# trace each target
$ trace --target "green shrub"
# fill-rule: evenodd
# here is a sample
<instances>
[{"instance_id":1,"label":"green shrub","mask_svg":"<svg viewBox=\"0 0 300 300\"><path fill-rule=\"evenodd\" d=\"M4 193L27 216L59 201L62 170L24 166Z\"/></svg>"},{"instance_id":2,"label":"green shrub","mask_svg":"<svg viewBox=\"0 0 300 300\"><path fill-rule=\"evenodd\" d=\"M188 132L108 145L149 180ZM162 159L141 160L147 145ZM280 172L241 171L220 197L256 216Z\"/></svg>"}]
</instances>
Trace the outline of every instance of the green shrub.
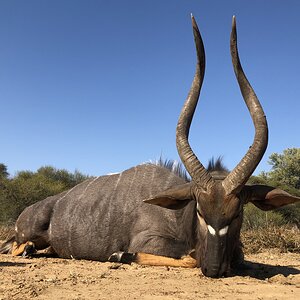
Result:
<instances>
[{"instance_id":1,"label":"green shrub","mask_svg":"<svg viewBox=\"0 0 300 300\"><path fill-rule=\"evenodd\" d=\"M278 226L278 227L284 224L288 223L284 216L279 213L275 211L263 211L256 207L250 203L244 207L244 217L242 230L249 230L258 229L270 226Z\"/></svg>"},{"instance_id":2,"label":"green shrub","mask_svg":"<svg viewBox=\"0 0 300 300\"><path fill-rule=\"evenodd\" d=\"M14 178L10 178L7 176L0 176L0 224L4 224L15 221L19 214L28 206L38 201L59 193L71 188L77 184L88 178L88 176L83 175L77 171L71 173L65 170L60 170L48 166L37 169L37 172L23 171L19 172Z\"/></svg>"}]
</instances>

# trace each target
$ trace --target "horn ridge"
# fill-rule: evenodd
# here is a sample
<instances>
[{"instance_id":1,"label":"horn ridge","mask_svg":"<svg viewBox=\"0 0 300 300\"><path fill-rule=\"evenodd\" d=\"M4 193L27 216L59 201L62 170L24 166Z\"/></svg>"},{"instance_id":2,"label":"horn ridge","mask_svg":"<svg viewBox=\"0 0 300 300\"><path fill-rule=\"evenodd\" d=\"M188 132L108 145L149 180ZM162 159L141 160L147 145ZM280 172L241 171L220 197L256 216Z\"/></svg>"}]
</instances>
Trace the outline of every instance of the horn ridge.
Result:
<instances>
[{"instance_id":1,"label":"horn ridge","mask_svg":"<svg viewBox=\"0 0 300 300\"><path fill-rule=\"evenodd\" d=\"M192 15L192 24L197 56L197 62L195 74L192 84L179 118L176 131L176 142L178 153L185 167L196 185L205 189L208 189L214 181L209 173L197 158L190 146L188 139L190 127L193 117L198 101L202 84L203 82L205 70L205 52L203 42L195 19Z\"/></svg>"},{"instance_id":2,"label":"horn ridge","mask_svg":"<svg viewBox=\"0 0 300 300\"><path fill-rule=\"evenodd\" d=\"M223 186L227 194L234 193L238 193L245 184L261 160L267 147L268 139L268 130L267 121L262 107L242 68L237 47L237 42L236 21L235 16L233 16L232 25L232 29L230 41L230 45L233 68L244 100L250 113L255 129L255 134L253 144L239 163L223 181Z\"/></svg>"}]
</instances>

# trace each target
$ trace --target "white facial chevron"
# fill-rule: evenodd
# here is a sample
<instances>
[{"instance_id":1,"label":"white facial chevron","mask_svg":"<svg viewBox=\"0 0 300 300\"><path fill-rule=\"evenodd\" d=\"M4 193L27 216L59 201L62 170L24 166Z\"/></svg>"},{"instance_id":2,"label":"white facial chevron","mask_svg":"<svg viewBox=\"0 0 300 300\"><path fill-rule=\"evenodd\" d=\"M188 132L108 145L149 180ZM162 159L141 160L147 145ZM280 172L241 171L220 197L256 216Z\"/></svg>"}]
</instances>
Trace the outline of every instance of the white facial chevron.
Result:
<instances>
[{"instance_id":1,"label":"white facial chevron","mask_svg":"<svg viewBox=\"0 0 300 300\"><path fill-rule=\"evenodd\" d=\"M215 236L217 232L211 225L207 225L204 219L200 214L199 211L199 206L197 202L197 216L201 227L203 228L205 226L207 227L208 231L211 235ZM223 236L227 234L229 227L228 225L218 231L218 235L220 236Z\"/></svg>"},{"instance_id":2,"label":"white facial chevron","mask_svg":"<svg viewBox=\"0 0 300 300\"><path fill-rule=\"evenodd\" d=\"M214 236L216 233L215 229L211 226L209 225L207 226L209 233L210 231L210 234Z\"/></svg>"},{"instance_id":3,"label":"white facial chevron","mask_svg":"<svg viewBox=\"0 0 300 300\"><path fill-rule=\"evenodd\" d=\"M222 236L226 235L228 231L229 226L225 226L225 227L219 230L219 235Z\"/></svg>"},{"instance_id":4,"label":"white facial chevron","mask_svg":"<svg viewBox=\"0 0 300 300\"><path fill-rule=\"evenodd\" d=\"M228 225L218 231L218 235L221 236L223 236L227 234L229 226ZM207 224L207 228L210 234L214 236L216 235L216 231L212 226L208 225Z\"/></svg>"}]
</instances>

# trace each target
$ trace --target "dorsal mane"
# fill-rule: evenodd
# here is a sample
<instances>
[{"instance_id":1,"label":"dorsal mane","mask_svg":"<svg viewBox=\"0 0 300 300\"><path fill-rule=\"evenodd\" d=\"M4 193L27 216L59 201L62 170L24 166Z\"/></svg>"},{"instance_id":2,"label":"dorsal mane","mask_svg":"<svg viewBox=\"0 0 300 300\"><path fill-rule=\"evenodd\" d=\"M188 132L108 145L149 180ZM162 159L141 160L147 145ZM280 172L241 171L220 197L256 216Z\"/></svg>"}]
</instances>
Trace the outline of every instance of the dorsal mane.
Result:
<instances>
[{"instance_id":1,"label":"dorsal mane","mask_svg":"<svg viewBox=\"0 0 300 300\"><path fill-rule=\"evenodd\" d=\"M187 172L184 167L182 163L175 160L172 160L159 158L159 159L151 163L160 166L167 169L188 182L191 181L189 174Z\"/></svg>"},{"instance_id":2,"label":"dorsal mane","mask_svg":"<svg viewBox=\"0 0 300 300\"><path fill-rule=\"evenodd\" d=\"M215 161L215 158L213 157L209 160L207 168L206 168L208 172L219 171L224 171L229 172L229 171L225 166L223 163L223 157L219 156Z\"/></svg>"},{"instance_id":3,"label":"dorsal mane","mask_svg":"<svg viewBox=\"0 0 300 300\"><path fill-rule=\"evenodd\" d=\"M207 168L206 168L208 172L210 172L211 175L214 179L221 180L225 179L229 172L228 168L226 168L222 160L224 159L220 156L215 160L213 156L209 161Z\"/></svg>"},{"instance_id":4,"label":"dorsal mane","mask_svg":"<svg viewBox=\"0 0 300 300\"><path fill-rule=\"evenodd\" d=\"M189 175L185 169L182 163L175 160L158 158L160 159L153 162L152 160L152 164L160 166L167 169L175 174L180 177L184 179L188 182L192 180L191 179ZM221 156L216 159L216 161L213 156L209 161L207 168L206 168L213 178L218 180L222 180L227 176L229 172L228 168L225 167L222 160L223 159Z\"/></svg>"}]
</instances>

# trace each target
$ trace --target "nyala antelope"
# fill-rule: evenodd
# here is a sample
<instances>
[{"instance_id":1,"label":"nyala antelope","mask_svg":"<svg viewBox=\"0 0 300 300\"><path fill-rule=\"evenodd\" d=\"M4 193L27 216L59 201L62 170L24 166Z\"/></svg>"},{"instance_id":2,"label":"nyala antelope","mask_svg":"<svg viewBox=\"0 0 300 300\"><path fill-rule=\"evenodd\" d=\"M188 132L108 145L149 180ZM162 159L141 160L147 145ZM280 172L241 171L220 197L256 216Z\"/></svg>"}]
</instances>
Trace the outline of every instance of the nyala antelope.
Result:
<instances>
[{"instance_id":1,"label":"nyala antelope","mask_svg":"<svg viewBox=\"0 0 300 300\"><path fill-rule=\"evenodd\" d=\"M198 159L189 145L189 130L198 100L205 72L205 54L202 39L194 17L192 23L197 56L196 70L192 85L180 115L176 132L176 144L180 158L191 179L187 180L165 166L152 164L141 164L118 174L102 176L89 179L69 190L58 195L49 197L26 208L16 221L14 236L0 247L0 253L10 253L14 255L27 254L34 248L38 250L50 247L59 257L102 261L116 261L126 263L134 262L147 265L190 267L199 267L204 275L211 277L227 276L243 262L243 254L240 239L240 233L243 217L243 207L248 201L263 210L271 210L300 200L300 199L276 188L264 185L246 185L248 180L260 161L266 149L268 140L268 130L266 118L260 103L244 73L239 58L237 46L236 22L233 16L230 46L234 70L242 95L250 113L255 129L255 137L252 145L237 166L230 172L221 166L219 161L206 169Z\"/></svg>"}]
</instances>

